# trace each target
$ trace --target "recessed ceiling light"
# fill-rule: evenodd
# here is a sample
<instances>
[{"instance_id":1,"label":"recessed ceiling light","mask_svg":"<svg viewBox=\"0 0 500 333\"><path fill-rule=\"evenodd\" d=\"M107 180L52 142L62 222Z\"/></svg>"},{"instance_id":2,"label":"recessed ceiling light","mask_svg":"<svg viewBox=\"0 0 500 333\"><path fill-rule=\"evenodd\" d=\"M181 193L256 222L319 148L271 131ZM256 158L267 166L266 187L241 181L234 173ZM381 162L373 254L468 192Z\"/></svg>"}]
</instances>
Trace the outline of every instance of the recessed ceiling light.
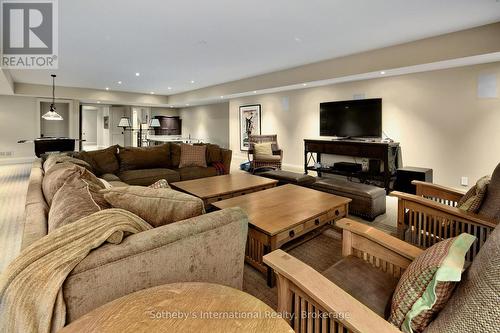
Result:
<instances>
[{"instance_id":1,"label":"recessed ceiling light","mask_svg":"<svg viewBox=\"0 0 500 333\"><path fill-rule=\"evenodd\" d=\"M169 90L170 90L173 88L171 87L166 88Z\"/></svg>"},{"instance_id":2,"label":"recessed ceiling light","mask_svg":"<svg viewBox=\"0 0 500 333\"><path fill-rule=\"evenodd\" d=\"M120 85L122 84L122 81L120 81L116 82Z\"/></svg>"},{"instance_id":3,"label":"recessed ceiling light","mask_svg":"<svg viewBox=\"0 0 500 333\"><path fill-rule=\"evenodd\" d=\"M104 89L108 91L109 89L109 87L107 87Z\"/></svg>"},{"instance_id":4,"label":"recessed ceiling light","mask_svg":"<svg viewBox=\"0 0 500 333\"><path fill-rule=\"evenodd\" d=\"M297 42L301 42L302 41L301 38L297 37L296 37L293 39Z\"/></svg>"},{"instance_id":5,"label":"recessed ceiling light","mask_svg":"<svg viewBox=\"0 0 500 333\"><path fill-rule=\"evenodd\" d=\"M171 106L170 104L170 108L173 108L172 104Z\"/></svg>"},{"instance_id":6,"label":"recessed ceiling light","mask_svg":"<svg viewBox=\"0 0 500 333\"><path fill-rule=\"evenodd\" d=\"M156 93L154 92L150 92L151 95L154 95Z\"/></svg>"},{"instance_id":7,"label":"recessed ceiling light","mask_svg":"<svg viewBox=\"0 0 500 333\"><path fill-rule=\"evenodd\" d=\"M381 71L380 74L383 75L387 73L385 71Z\"/></svg>"},{"instance_id":8,"label":"recessed ceiling light","mask_svg":"<svg viewBox=\"0 0 500 333\"><path fill-rule=\"evenodd\" d=\"M307 83L304 83L301 85L306 86L307 86Z\"/></svg>"},{"instance_id":9,"label":"recessed ceiling light","mask_svg":"<svg viewBox=\"0 0 500 333\"><path fill-rule=\"evenodd\" d=\"M225 98L223 97L225 96L220 96L221 99Z\"/></svg>"},{"instance_id":10,"label":"recessed ceiling light","mask_svg":"<svg viewBox=\"0 0 500 333\"><path fill-rule=\"evenodd\" d=\"M258 92L257 91L253 91L254 94Z\"/></svg>"},{"instance_id":11,"label":"recessed ceiling light","mask_svg":"<svg viewBox=\"0 0 500 333\"><path fill-rule=\"evenodd\" d=\"M193 80L190 81L191 85L192 84L196 82Z\"/></svg>"},{"instance_id":12,"label":"recessed ceiling light","mask_svg":"<svg viewBox=\"0 0 500 333\"><path fill-rule=\"evenodd\" d=\"M184 105L189 106L191 104L186 104Z\"/></svg>"},{"instance_id":13,"label":"recessed ceiling light","mask_svg":"<svg viewBox=\"0 0 500 333\"><path fill-rule=\"evenodd\" d=\"M135 76L139 77L137 76L140 76L140 74L141 73L137 72L136 71Z\"/></svg>"},{"instance_id":14,"label":"recessed ceiling light","mask_svg":"<svg viewBox=\"0 0 500 333\"><path fill-rule=\"evenodd\" d=\"M99 104L102 102L98 101L96 102Z\"/></svg>"}]
</instances>

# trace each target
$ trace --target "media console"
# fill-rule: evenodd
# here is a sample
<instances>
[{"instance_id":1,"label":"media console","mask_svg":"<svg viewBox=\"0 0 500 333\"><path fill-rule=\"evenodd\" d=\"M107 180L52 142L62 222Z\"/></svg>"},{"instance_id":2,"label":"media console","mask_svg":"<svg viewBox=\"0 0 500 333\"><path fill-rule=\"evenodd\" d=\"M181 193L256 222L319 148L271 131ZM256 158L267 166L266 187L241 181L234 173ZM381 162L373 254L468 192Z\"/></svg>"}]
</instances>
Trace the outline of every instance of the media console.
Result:
<instances>
[{"instance_id":1,"label":"media console","mask_svg":"<svg viewBox=\"0 0 500 333\"><path fill-rule=\"evenodd\" d=\"M381 184L385 189L388 194L391 189L391 183L396 177L396 169L401 166L401 156L399 143L395 142L383 142L379 140L364 141L358 140L326 140L304 139L304 170L306 175L310 171L317 171L319 178L324 173L335 174L358 179L363 182L370 181ZM319 168L309 165L311 162L321 164L321 160L322 154L346 156L362 158L366 158L372 161L381 161L374 164L379 166L376 171L372 170L352 172L343 170L336 170L333 168Z\"/></svg>"}]
</instances>

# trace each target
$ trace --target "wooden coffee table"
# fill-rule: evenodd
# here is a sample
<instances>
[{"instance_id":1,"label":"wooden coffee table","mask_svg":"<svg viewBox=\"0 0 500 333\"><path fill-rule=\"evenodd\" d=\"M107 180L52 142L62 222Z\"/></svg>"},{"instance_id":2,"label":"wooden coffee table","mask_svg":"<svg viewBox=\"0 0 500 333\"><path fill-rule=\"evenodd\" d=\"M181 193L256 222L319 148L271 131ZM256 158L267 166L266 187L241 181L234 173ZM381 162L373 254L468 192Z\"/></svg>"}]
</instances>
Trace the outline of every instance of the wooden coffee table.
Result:
<instances>
[{"instance_id":1,"label":"wooden coffee table","mask_svg":"<svg viewBox=\"0 0 500 333\"><path fill-rule=\"evenodd\" d=\"M243 196L213 203L216 208L222 209L232 207L239 207L246 211L250 221L245 259L247 262L258 270L267 275L268 286L273 286L272 271L261 261L264 255L321 227L328 223L346 217L348 213L348 205L351 199L330 194L290 184Z\"/></svg>"},{"instance_id":2,"label":"wooden coffee table","mask_svg":"<svg viewBox=\"0 0 500 333\"><path fill-rule=\"evenodd\" d=\"M202 283L175 283L142 290L122 297L104 305L92 311L78 319L58 332L64 333L75 332L96 332L105 333L138 332L261 332L293 333L292 329L284 319L279 317L277 313L263 302L251 295L236 289L216 284Z\"/></svg>"},{"instance_id":3,"label":"wooden coffee table","mask_svg":"<svg viewBox=\"0 0 500 333\"><path fill-rule=\"evenodd\" d=\"M171 183L171 187L175 189L195 196L201 198L204 202L206 209L211 204L215 202L275 187L279 181L276 180L243 173L239 174L234 174L217 176L179 182Z\"/></svg>"}]
</instances>

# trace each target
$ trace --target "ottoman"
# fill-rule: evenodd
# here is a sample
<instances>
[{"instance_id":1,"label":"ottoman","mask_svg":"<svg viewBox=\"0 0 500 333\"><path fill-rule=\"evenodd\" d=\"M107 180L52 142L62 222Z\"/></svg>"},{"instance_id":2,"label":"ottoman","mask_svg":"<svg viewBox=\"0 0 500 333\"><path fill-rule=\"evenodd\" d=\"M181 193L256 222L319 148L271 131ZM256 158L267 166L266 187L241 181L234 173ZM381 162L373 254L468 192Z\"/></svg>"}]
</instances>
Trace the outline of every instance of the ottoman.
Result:
<instances>
[{"instance_id":1,"label":"ottoman","mask_svg":"<svg viewBox=\"0 0 500 333\"><path fill-rule=\"evenodd\" d=\"M357 183L344 180L329 178L317 178L315 183L310 186L312 188L321 191L352 199L352 201L349 205L349 212L350 214L359 216L372 221L379 215L386 213L386 194L385 189L370 185Z\"/></svg>"},{"instance_id":2,"label":"ottoman","mask_svg":"<svg viewBox=\"0 0 500 333\"><path fill-rule=\"evenodd\" d=\"M291 184L308 187L316 181L315 177L308 175L288 171L280 170L273 170L257 174L260 176L277 180L279 181L278 185Z\"/></svg>"}]
</instances>

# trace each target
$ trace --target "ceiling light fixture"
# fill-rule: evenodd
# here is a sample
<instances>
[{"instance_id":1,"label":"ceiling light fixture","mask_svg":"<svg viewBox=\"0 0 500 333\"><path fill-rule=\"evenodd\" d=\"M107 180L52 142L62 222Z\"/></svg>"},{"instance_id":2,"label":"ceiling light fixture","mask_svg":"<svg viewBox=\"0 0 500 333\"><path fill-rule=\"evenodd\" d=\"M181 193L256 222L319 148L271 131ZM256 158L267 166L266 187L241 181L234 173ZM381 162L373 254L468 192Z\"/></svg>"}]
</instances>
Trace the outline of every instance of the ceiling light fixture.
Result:
<instances>
[{"instance_id":1,"label":"ceiling light fixture","mask_svg":"<svg viewBox=\"0 0 500 333\"><path fill-rule=\"evenodd\" d=\"M193 80L191 80L190 83L193 84L196 82Z\"/></svg>"},{"instance_id":2,"label":"ceiling light fixture","mask_svg":"<svg viewBox=\"0 0 500 333\"><path fill-rule=\"evenodd\" d=\"M254 94L258 93L256 92L258 91L253 91Z\"/></svg>"},{"instance_id":3,"label":"ceiling light fixture","mask_svg":"<svg viewBox=\"0 0 500 333\"><path fill-rule=\"evenodd\" d=\"M306 86L307 86L307 83L304 83L301 85Z\"/></svg>"},{"instance_id":4,"label":"ceiling light fixture","mask_svg":"<svg viewBox=\"0 0 500 333\"><path fill-rule=\"evenodd\" d=\"M191 104L186 104L184 105L189 106Z\"/></svg>"},{"instance_id":5,"label":"ceiling light fixture","mask_svg":"<svg viewBox=\"0 0 500 333\"><path fill-rule=\"evenodd\" d=\"M168 90L171 90L173 88L171 87L167 87Z\"/></svg>"},{"instance_id":6,"label":"ceiling light fixture","mask_svg":"<svg viewBox=\"0 0 500 333\"><path fill-rule=\"evenodd\" d=\"M223 97L225 96L220 96L221 99L225 98Z\"/></svg>"},{"instance_id":7,"label":"ceiling light fixture","mask_svg":"<svg viewBox=\"0 0 500 333\"><path fill-rule=\"evenodd\" d=\"M380 74L383 75L387 73L385 71L381 71Z\"/></svg>"},{"instance_id":8,"label":"ceiling light fixture","mask_svg":"<svg viewBox=\"0 0 500 333\"><path fill-rule=\"evenodd\" d=\"M108 91L109 91L109 87L106 87L105 90Z\"/></svg>"},{"instance_id":9,"label":"ceiling light fixture","mask_svg":"<svg viewBox=\"0 0 500 333\"><path fill-rule=\"evenodd\" d=\"M100 104L101 102L102 101L97 101L97 104Z\"/></svg>"},{"instance_id":10,"label":"ceiling light fixture","mask_svg":"<svg viewBox=\"0 0 500 333\"><path fill-rule=\"evenodd\" d=\"M135 76L139 77L141 75L139 74L141 73L137 72L136 71Z\"/></svg>"},{"instance_id":11,"label":"ceiling light fixture","mask_svg":"<svg viewBox=\"0 0 500 333\"><path fill-rule=\"evenodd\" d=\"M51 75L52 79L52 103L51 103L49 111L42 115L42 118L46 120L63 120L63 117L56 112L55 99L55 77L57 76L53 74Z\"/></svg>"},{"instance_id":12,"label":"ceiling light fixture","mask_svg":"<svg viewBox=\"0 0 500 333\"><path fill-rule=\"evenodd\" d=\"M120 85L122 84L122 81L120 81L116 82Z\"/></svg>"},{"instance_id":13,"label":"ceiling light fixture","mask_svg":"<svg viewBox=\"0 0 500 333\"><path fill-rule=\"evenodd\" d=\"M154 95L156 93L154 92L150 92L151 95Z\"/></svg>"}]
</instances>

